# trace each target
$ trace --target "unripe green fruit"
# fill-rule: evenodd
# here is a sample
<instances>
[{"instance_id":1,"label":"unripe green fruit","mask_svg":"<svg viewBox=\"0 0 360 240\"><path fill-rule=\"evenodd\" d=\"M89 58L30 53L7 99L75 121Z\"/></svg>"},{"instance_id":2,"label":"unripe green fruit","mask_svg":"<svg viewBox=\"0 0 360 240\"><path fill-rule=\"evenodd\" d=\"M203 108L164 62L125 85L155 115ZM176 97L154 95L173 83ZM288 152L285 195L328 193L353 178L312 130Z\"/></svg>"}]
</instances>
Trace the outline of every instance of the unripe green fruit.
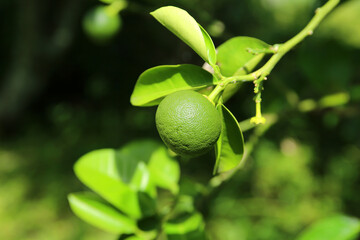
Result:
<instances>
[{"instance_id":1,"label":"unripe green fruit","mask_svg":"<svg viewBox=\"0 0 360 240\"><path fill-rule=\"evenodd\" d=\"M121 26L121 20L119 14L111 14L107 11L105 6L98 6L88 12L85 16L83 20L83 27L87 35L94 40L99 41L105 41L109 39L115 35L119 30Z\"/></svg>"},{"instance_id":2,"label":"unripe green fruit","mask_svg":"<svg viewBox=\"0 0 360 240\"><path fill-rule=\"evenodd\" d=\"M159 105L156 114L156 126L161 138L168 147L177 154L184 156L198 156L212 149L220 135L221 131L221 119L219 114L214 105L204 96L197 92L189 90L175 92L169 95L164 98Z\"/></svg>"}]
</instances>

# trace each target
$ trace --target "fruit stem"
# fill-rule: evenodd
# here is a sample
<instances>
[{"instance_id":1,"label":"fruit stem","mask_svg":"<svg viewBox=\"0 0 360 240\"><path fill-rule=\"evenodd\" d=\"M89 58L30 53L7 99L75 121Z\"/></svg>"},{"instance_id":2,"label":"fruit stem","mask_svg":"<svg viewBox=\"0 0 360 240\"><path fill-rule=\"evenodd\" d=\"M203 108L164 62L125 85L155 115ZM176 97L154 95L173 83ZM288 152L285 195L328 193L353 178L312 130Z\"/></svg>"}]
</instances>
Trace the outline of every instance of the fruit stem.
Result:
<instances>
[{"instance_id":1,"label":"fruit stem","mask_svg":"<svg viewBox=\"0 0 360 240\"><path fill-rule=\"evenodd\" d=\"M106 10L108 14L112 16L116 15L122 10L126 8L128 4L125 0L116 0L106 7Z\"/></svg>"},{"instance_id":2,"label":"fruit stem","mask_svg":"<svg viewBox=\"0 0 360 240\"><path fill-rule=\"evenodd\" d=\"M220 69L218 65L211 65L212 69L213 67L215 77L219 80L221 81L225 78L224 77L221 73Z\"/></svg>"},{"instance_id":3,"label":"fruit stem","mask_svg":"<svg viewBox=\"0 0 360 240\"><path fill-rule=\"evenodd\" d=\"M209 100L215 103L215 106L217 102L216 100L217 98L222 92L225 88L226 85L225 85L221 83L215 87L208 97Z\"/></svg>"}]
</instances>

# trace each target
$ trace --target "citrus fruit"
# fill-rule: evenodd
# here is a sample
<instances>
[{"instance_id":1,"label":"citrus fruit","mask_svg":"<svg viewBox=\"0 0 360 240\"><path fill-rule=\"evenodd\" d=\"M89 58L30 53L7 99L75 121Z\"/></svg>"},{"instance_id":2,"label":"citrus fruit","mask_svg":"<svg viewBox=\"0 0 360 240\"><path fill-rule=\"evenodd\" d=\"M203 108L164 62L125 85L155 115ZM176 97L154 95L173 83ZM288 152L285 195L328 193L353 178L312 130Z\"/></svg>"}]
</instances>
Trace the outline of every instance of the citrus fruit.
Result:
<instances>
[{"instance_id":1,"label":"citrus fruit","mask_svg":"<svg viewBox=\"0 0 360 240\"><path fill-rule=\"evenodd\" d=\"M166 145L173 151L179 155L191 157L200 155L210 150L216 142L219 137L221 130L221 119L219 114L214 105L204 96L197 92L189 90L184 90L173 93L165 97L159 104L156 114L156 125L160 136Z\"/></svg>"},{"instance_id":2,"label":"citrus fruit","mask_svg":"<svg viewBox=\"0 0 360 240\"><path fill-rule=\"evenodd\" d=\"M114 36L121 26L121 20L119 14L111 14L107 11L105 6L98 6L88 12L85 16L83 20L83 27L88 36L94 40L101 41L107 40Z\"/></svg>"}]
</instances>

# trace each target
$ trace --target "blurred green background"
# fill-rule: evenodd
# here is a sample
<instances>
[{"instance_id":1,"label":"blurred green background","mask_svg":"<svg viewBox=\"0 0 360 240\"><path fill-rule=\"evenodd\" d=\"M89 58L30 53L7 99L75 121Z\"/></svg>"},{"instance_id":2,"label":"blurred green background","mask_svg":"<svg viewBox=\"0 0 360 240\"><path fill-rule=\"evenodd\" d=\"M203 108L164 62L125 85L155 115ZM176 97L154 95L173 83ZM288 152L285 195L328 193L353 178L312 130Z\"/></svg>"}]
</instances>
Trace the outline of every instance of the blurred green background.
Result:
<instances>
[{"instance_id":1,"label":"blurred green background","mask_svg":"<svg viewBox=\"0 0 360 240\"><path fill-rule=\"evenodd\" d=\"M90 38L82 29L82 21L87 12L103 3L93 0L26 0L1 0L0 6L0 239L10 240L45 239L59 240L80 239L116 239L115 235L110 235L82 222L70 212L66 197L68 193L84 189L73 173L72 166L80 156L92 150L102 148L117 148L130 141L143 138L160 139L154 125L155 108L137 108L130 105L129 100L136 79L146 69L157 65L187 63L202 65L202 60L188 47L155 21L148 13L163 5L174 5L185 9L212 35L216 47L233 36L252 36L271 44L284 42L302 29L317 8L326 1L316 0L183 0L130 0L127 8L121 11L121 29L113 38L100 42ZM300 44L278 64L266 83L263 95L263 112L278 114L278 121L259 139L245 169L223 185L203 209L208 231L214 240L241 240L292 239L304 228L318 219L338 213L360 217L360 136L360 0L343 2L309 39ZM239 121L252 117L254 113L252 85L248 83L226 104ZM182 176L205 182L210 179L214 161L213 157L207 155L200 159L182 163ZM252 130L245 133L246 141L251 136Z\"/></svg>"}]
</instances>

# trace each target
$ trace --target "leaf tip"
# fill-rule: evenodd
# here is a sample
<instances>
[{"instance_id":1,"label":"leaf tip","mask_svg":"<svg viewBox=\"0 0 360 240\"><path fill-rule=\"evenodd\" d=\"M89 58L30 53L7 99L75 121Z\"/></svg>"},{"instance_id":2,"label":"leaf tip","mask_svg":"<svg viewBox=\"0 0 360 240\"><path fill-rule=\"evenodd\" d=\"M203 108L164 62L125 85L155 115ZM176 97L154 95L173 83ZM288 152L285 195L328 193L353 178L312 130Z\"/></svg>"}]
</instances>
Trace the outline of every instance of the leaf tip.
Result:
<instances>
[{"instance_id":1,"label":"leaf tip","mask_svg":"<svg viewBox=\"0 0 360 240\"><path fill-rule=\"evenodd\" d=\"M135 106L139 106L137 104L136 98L133 93L130 98L130 101L131 105Z\"/></svg>"},{"instance_id":2,"label":"leaf tip","mask_svg":"<svg viewBox=\"0 0 360 240\"><path fill-rule=\"evenodd\" d=\"M184 11L183 9L173 6L164 6L159 8L158 8L155 10L151 12L150 11L150 15L151 15L156 18L156 15L160 12L171 10L180 10Z\"/></svg>"},{"instance_id":3,"label":"leaf tip","mask_svg":"<svg viewBox=\"0 0 360 240\"><path fill-rule=\"evenodd\" d=\"M76 193L69 193L67 196L67 198L70 208L73 209L73 207L77 199Z\"/></svg>"},{"instance_id":4,"label":"leaf tip","mask_svg":"<svg viewBox=\"0 0 360 240\"><path fill-rule=\"evenodd\" d=\"M74 194L73 193L70 193L67 195L67 199L70 204L73 198L74 198Z\"/></svg>"}]
</instances>

